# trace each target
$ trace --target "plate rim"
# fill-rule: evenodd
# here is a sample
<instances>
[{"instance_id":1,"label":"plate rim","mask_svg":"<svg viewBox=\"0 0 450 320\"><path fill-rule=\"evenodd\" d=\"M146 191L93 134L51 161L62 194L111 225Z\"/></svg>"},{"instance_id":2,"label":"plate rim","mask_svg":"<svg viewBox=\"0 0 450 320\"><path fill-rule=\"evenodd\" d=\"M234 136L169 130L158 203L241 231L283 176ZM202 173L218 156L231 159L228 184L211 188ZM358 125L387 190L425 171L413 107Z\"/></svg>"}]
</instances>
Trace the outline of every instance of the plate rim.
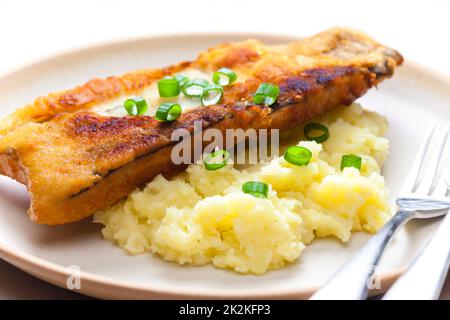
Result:
<instances>
[{"instance_id":1,"label":"plate rim","mask_svg":"<svg viewBox=\"0 0 450 320\"><path fill-rule=\"evenodd\" d=\"M318 288L314 287L303 289L281 289L276 292L267 293L251 289L222 292L216 289L208 289L207 293L199 293L192 289L177 288L172 290L154 286L142 285L82 271L80 271L81 289L71 291L98 298L119 299L223 299L305 299L312 295ZM251 32L194 32L180 33L172 33L123 38L93 43L56 52L26 62L15 66L2 72L0 76L1 81L19 72L38 64L49 62L54 59L61 59L65 56L81 54L86 51L133 43L190 37L201 38L225 37L234 38L262 38L274 41L293 41L302 37L293 35L283 34ZM35 277L67 290L66 281L70 274L69 270L57 264L38 257L21 250L16 249L0 242L0 258L29 274ZM403 68L407 67L439 82L446 86L450 87L450 76L426 66L406 59ZM390 272L380 275L381 285L382 290L371 291L371 294L378 294L388 289L391 284L404 272L405 266L394 269Z\"/></svg>"}]
</instances>

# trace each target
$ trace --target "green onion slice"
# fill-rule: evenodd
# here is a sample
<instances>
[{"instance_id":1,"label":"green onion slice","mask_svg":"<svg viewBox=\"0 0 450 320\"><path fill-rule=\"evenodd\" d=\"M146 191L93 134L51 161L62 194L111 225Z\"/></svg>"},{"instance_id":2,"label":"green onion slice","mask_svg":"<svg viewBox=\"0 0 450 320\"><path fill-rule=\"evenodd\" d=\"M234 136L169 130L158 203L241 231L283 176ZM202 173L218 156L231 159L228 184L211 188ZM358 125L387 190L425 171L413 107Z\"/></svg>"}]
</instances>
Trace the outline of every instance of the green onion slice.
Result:
<instances>
[{"instance_id":1,"label":"green onion slice","mask_svg":"<svg viewBox=\"0 0 450 320\"><path fill-rule=\"evenodd\" d=\"M142 97L135 97L133 98L127 99L124 103L124 107L129 115L135 116L144 114L147 111L148 107L146 100Z\"/></svg>"},{"instance_id":2,"label":"green onion slice","mask_svg":"<svg viewBox=\"0 0 450 320\"><path fill-rule=\"evenodd\" d=\"M158 81L158 89L160 97L175 97L179 95L180 91L179 82L176 78L172 77L166 77Z\"/></svg>"},{"instance_id":3,"label":"green onion slice","mask_svg":"<svg viewBox=\"0 0 450 320\"><path fill-rule=\"evenodd\" d=\"M257 90L254 95L253 98L254 103L258 105L265 105L269 106L275 103L277 98L278 98L279 92L279 88L278 86L267 83L262 83Z\"/></svg>"},{"instance_id":4,"label":"green onion slice","mask_svg":"<svg viewBox=\"0 0 450 320\"><path fill-rule=\"evenodd\" d=\"M213 82L218 85L225 86L231 85L231 84L237 80L237 74L233 71L231 69L225 68L221 68L213 74Z\"/></svg>"},{"instance_id":5,"label":"green onion slice","mask_svg":"<svg viewBox=\"0 0 450 320\"><path fill-rule=\"evenodd\" d=\"M186 82L181 90L182 90L183 94L188 97L201 97L205 89L209 84L207 80L201 79L196 79Z\"/></svg>"},{"instance_id":6,"label":"green onion slice","mask_svg":"<svg viewBox=\"0 0 450 320\"><path fill-rule=\"evenodd\" d=\"M308 149L304 147L300 146L292 146L287 149L287 150L284 155L284 159L288 162L292 164L300 166L304 166L308 165L311 160L312 156L312 152Z\"/></svg>"},{"instance_id":7,"label":"green onion slice","mask_svg":"<svg viewBox=\"0 0 450 320\"><path fill-rule=\"evenodd\" d=\"M255 181L247 181L249 182L245 182L242 186L242 190L244 193L252 195L259 198L267 198L268 192L268 186L266 183Z\"/></svg>"},{"instance_id":8,"label":"green onion slice","mask_svg":"<svg viewBox=\"0 0 450 320\"><path fill-rule=\"evenodd\" d=\"M361 169L361 165L362 161L361 157L358 156L353 154L347 154L349 155L344 155L342 156L341 165L341 170L342 172L344 168L349 167L353 167L358 169L359 170Z\"/></svg>"},{"instance_id":9,"label":"green onion slice","mask_svg":"<svg viewBox=\"0 0 450 320\"><path fill-rule=\"evenodd\" d=\"M181 88L191 79L185 75L181 74L177 74L175 77L175 78L178 82L179 84L179 88Z\"/></svg>"},{"instance_id":10,"label":"green onion slice","mask_svg":"<svg viewBox=\"0 0 450 320\"><path fill-rule=\"evenodd\" d=\"M212 171L220 169L226 166L230 155L226 150L216 150L208 155L204 160L204 164L206 169Z\"/></svg>"},{"instance_id":11,"label":"green onion slice","mask_svg":"<svg viewBox=\"0 0 450 320\"><path fill-rule=\"evenodd\" d=\"M179 104L175 103L162 103L157 110L155 115L155 119L161 122L168 122L176 120L181 114L182 112L182 108Z\"/></svg>"},{"instance_id":12,"label":"green onion slice","mask_svg":"<svg viewBox=\"0 0 450 320\"><path fill-rule=\"evenodd\" d=\"M329 131L327 127L326 126L319 123L308 123L304 128L304 134L307 140L312 141L316 141L317 143L321 143L329 139ZM322 133L318 135L312 133L316 133L318 131Z\"/></svg>"},{"instance_id":13,"label":"green onion slice","mask_svg":"<svg viewBox=\"0 0 450 320\"><path fill-rule=\"evenodd\" d=\"M210 85L206 87L205 86L203 93L201 97L201 101L204 106L210 106L216 104L222 99L223 93L223 89L221 86L215 85Z\"/></svg>"}]
</instances>

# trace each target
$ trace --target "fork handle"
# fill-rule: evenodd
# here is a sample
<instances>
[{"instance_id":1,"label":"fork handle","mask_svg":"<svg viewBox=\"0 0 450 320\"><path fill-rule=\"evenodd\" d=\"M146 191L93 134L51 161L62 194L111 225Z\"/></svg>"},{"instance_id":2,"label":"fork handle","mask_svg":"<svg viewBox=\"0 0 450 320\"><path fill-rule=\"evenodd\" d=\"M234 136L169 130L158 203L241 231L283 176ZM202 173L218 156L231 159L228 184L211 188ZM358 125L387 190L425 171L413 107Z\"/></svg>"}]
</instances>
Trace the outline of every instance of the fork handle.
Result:
<instances>
[{"instance_id":1,"label":"fork handle","mask_svg":"<svg viewBox=\"0 0 450 320\"><path fill-rule=\"evenodd\" d=\"M339 299L346 300L360 300L366 298L371 278L378 263L386 247L395 234L401 227L415 216L415 211L399 210L393 218L370 239L336 274L317 292L309 299L316 300Z\"/></svg>"},{"instance_id":2,"label":"fork handle","mask_svg":"<svg viewBox=\"0 0 450 320\"><path fill-rule=\"evenodd\" d=\"M450 260L450 216L446 215L435 235L425 248L416 259L404 275L399 278L383 298L383 300L412 299L427 300L433 300L438 299L444 283L449 266Z\"/></svg>"}]
</instances>

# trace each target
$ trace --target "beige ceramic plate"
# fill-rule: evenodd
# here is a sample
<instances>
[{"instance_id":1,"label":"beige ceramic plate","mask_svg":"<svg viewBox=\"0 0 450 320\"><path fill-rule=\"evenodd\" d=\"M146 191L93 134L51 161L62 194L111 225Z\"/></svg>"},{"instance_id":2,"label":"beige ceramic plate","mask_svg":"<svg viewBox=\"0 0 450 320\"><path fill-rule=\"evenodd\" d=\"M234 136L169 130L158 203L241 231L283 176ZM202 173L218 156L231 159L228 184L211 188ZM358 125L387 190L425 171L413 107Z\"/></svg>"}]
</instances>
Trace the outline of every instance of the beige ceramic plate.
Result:
<instances>
[{"instance_id":1,"label":"beige ceramic plate","mask_svg":"<svg viewBox=\"0 0 450 320\"><path fill-rule=\"evenodd\" d=\"M272 271L263 276L241 275L209 266L199 267L178 266L147 254L136 256L128 256L119 248L101 239L100 226L94 224L88 219L80 223L56 227L50 227L33 224L26 215L29 200L25 188L7 178L0 177L0 257L34 276L65 288L69 265L78 265L81 270L81 293L102 298L305 298L328 279L349 257L369 239L369 235L364 233L356 234L347 245L332 239L315 240L304 252L299 261L279 270ZM120 74L129 70L150 67L161 67L181 60L192 59L196 54L212 45L226 41L255 37L270 43L280 43L295 40L287 37L246 34L209 34L173 36L141 39L104 45L56 56L30 65L0 78L0 112L2 116L38 96L53 91L71 87L84 82L93 77ZM438 120L450 120L450 81L442 75L407 61L392 80L387 81L360 100L363 105L386 116L390 123L389 138L391 142L391 153L384 169L384 173L393 199L404 178L426 128ZM379 272L384 280L382 290L386 288L389 283L421 248L434 231L438 221L412 223L398 235L383 259Z\"/></svg>"}]
</instances>

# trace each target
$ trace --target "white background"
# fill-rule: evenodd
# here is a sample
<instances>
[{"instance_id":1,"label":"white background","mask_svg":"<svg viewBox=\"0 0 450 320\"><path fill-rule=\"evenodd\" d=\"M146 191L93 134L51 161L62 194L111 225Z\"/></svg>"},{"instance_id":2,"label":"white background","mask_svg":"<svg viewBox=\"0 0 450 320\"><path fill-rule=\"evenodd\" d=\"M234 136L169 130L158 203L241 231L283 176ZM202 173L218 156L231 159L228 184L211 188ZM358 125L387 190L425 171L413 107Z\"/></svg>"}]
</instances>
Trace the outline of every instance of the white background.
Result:
<instances>
[{"instance_id":1,"label":"white background","mask_svg":"<svg viewBox=\"0 0 450 320\"><path fill-rule=\"evenodd\" d=\"M415 60L450 76L450 1L440 0L415 1L389 0L356 1L352 0L331 1L317 0L298 1L290 0L156 0L139 1L135 0L67 0L63 1L37 0L0 0L0 75L23 65L47 56L96 43L136 37L187 32L236 31L258 32L302 36L313 34L326 28L339 25L360 28L384 44L389 45L400 51L406 59ZM0 261L0 298L62 298L77 297L68 292L53 287L31 277ZM450 299L450 287L448 283L445 296Z\"/></svg>"}]
</instances>

